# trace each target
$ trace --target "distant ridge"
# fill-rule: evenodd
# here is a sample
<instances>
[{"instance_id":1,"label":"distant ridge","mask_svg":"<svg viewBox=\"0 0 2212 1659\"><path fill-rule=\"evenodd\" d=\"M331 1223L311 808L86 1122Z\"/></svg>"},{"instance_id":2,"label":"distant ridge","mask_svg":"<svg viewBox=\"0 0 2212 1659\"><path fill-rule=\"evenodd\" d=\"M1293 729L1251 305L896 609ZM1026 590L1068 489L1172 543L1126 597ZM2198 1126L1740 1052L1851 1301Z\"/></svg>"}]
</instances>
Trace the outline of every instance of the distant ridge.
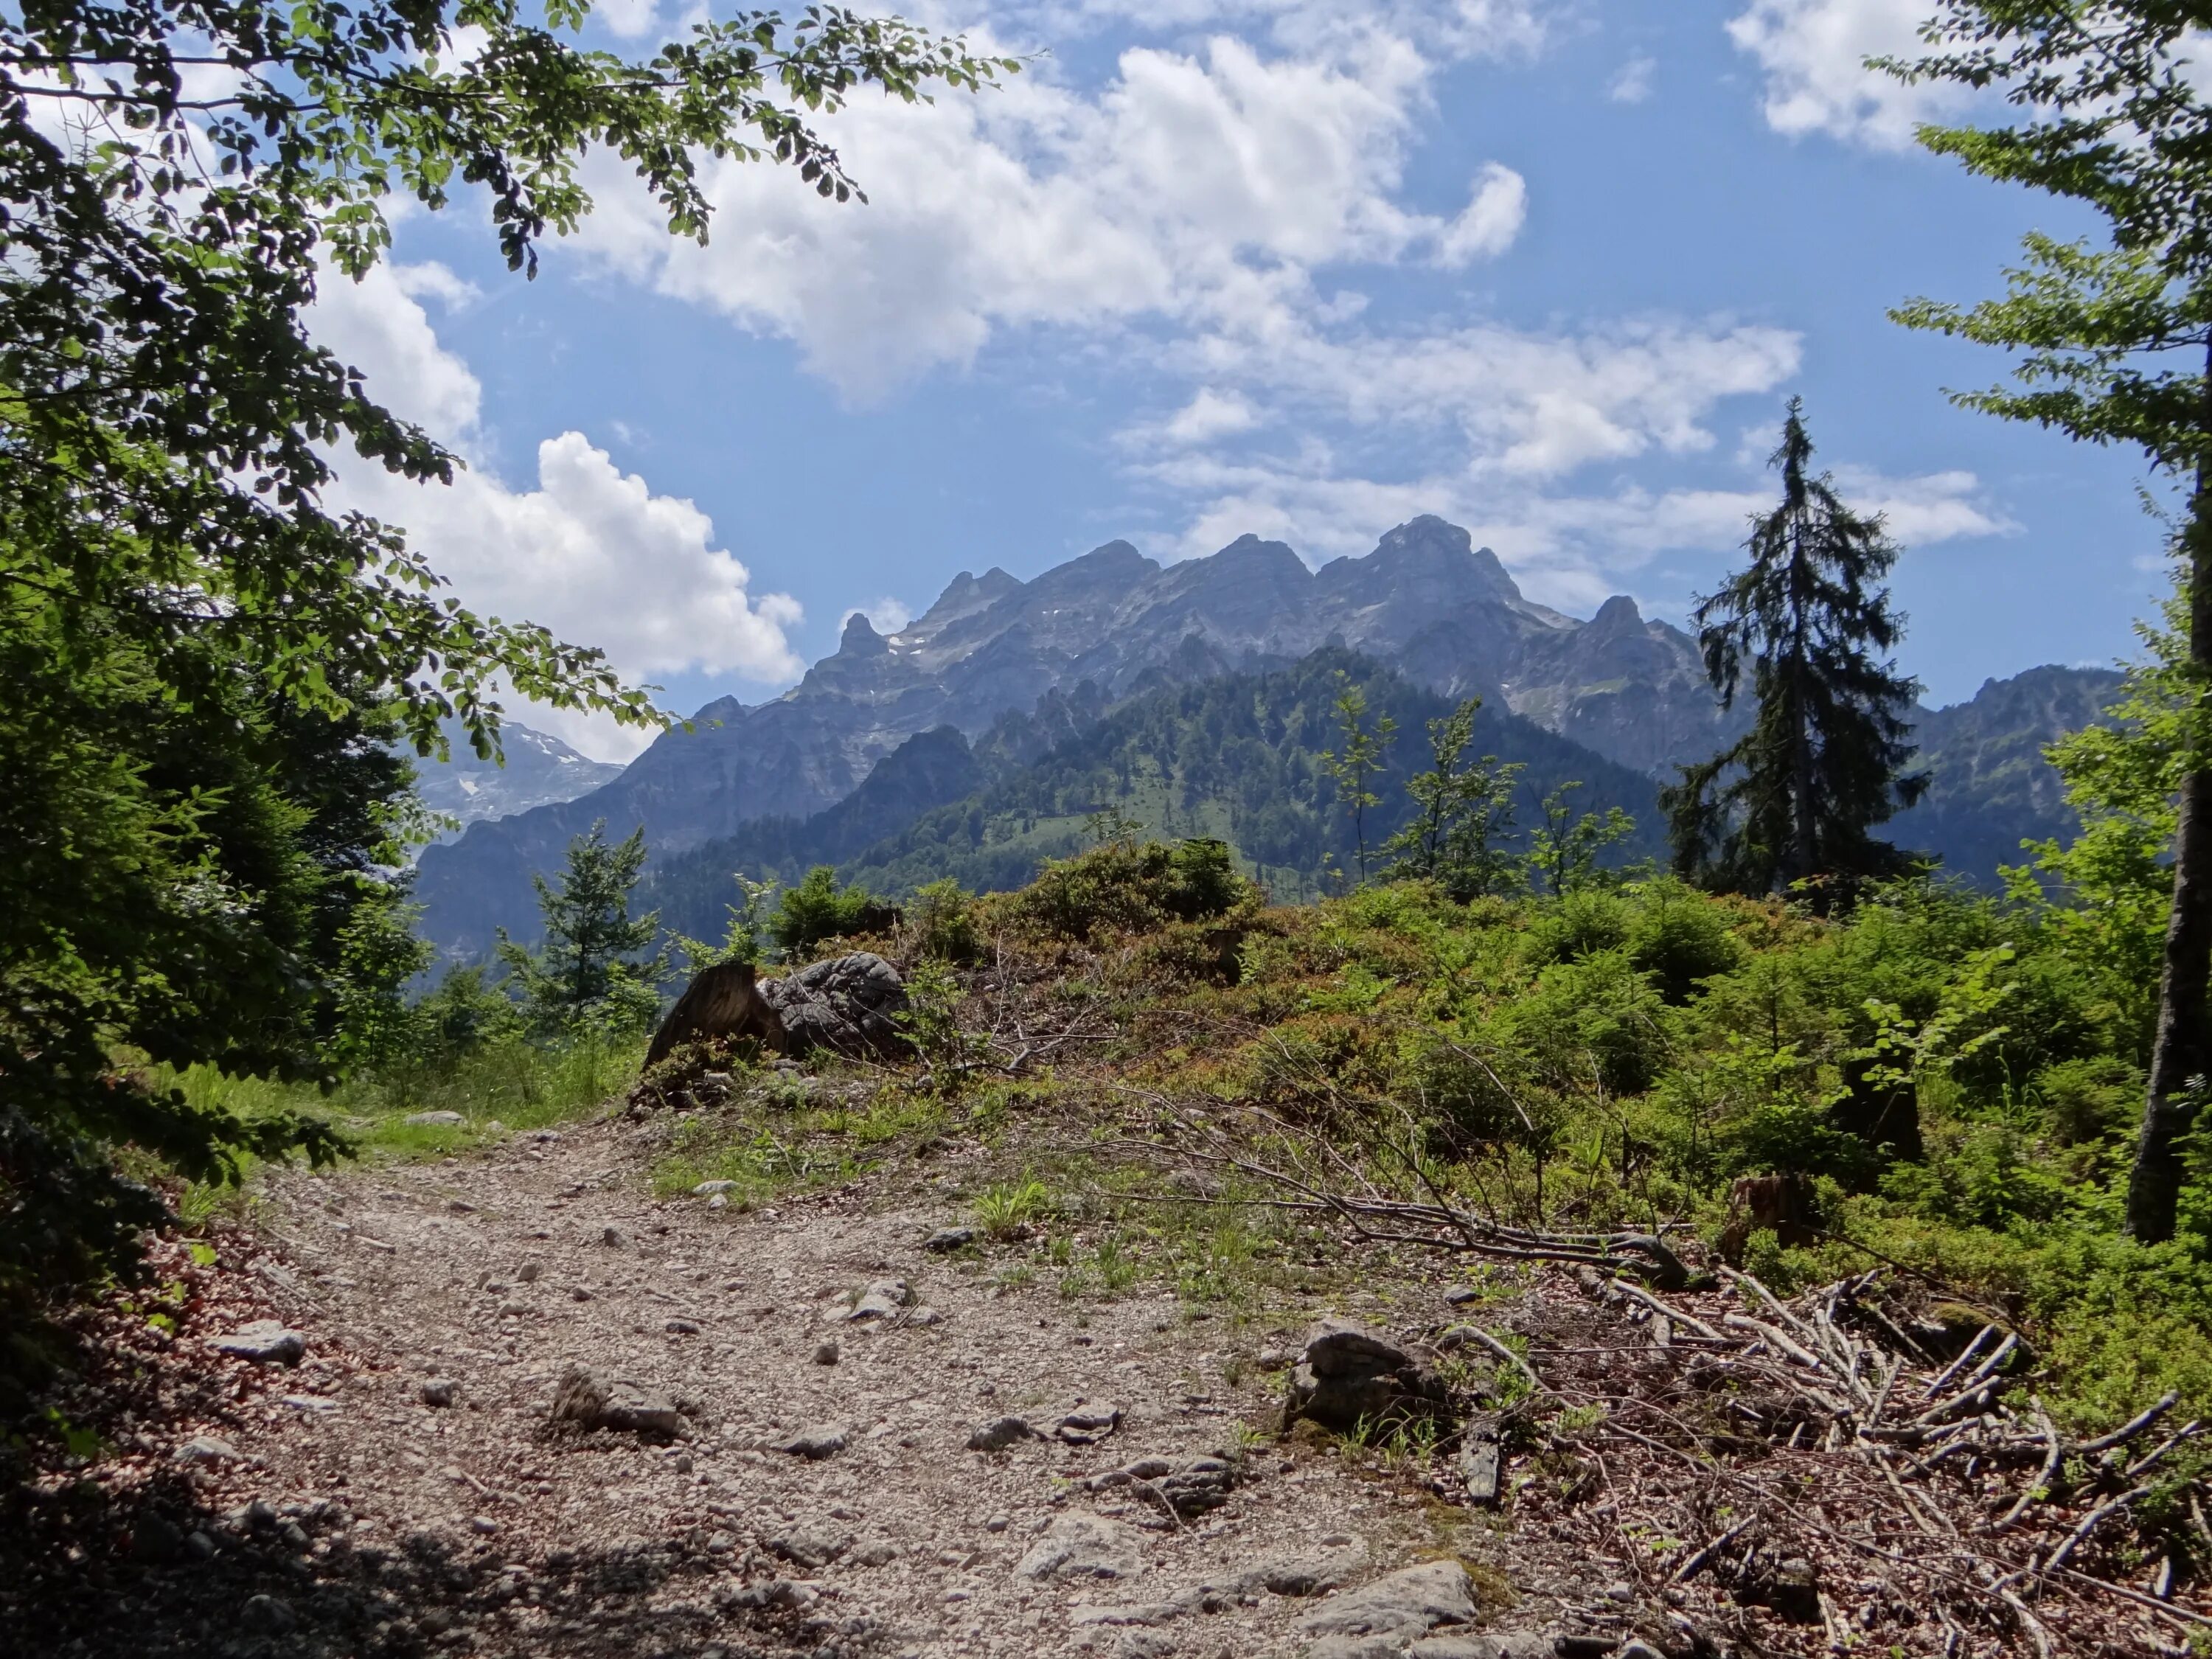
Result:
<instances>
[{"instance_id":1,"label":"distant ridge","mask_svg":"<svg viewBox=\"0 0 2212 1659\"><path fill-rule=\"evenodd\" d=\"M448 720L444 726L451 758L444 761L412 756L419 795L433 811L458 819L463 828L477 821L520 814L537 807L571 800L614 781L623 771L622 765L590 760L556 738L512 720L502 724L501 736L504 763L477 757L459 720ZM462 832L454 829L440 837L448 841Z\"/></svg>"},{"instance_id":2,"label":"distant ridge","mask_svg":"<svg viewBox=\"0 0 2212 1659\"><path fill-rule=\"evenodd\" d=\"M1368 656L1437 697L1482 695L1496 714L1510 713L1648 781L1712 753L1742 720L1718 709L1692 639L1617 596L1583 622L1527 600L1495 555L1443 520L1425 515L1395 527L1367 555L1310 568L1287 544L1246 535L1207 557L1164 566L1115 540L1024 581L1000 569L957 574L927 612L888 636L856 613L838 646L787 693L758 706L725 697L698 711L691 730L665 732L617 777L585 794L472 824L456 842L425 852L418 884L427 936L455 955L480 955L501 925L525 937L536 928L532 873L558 866L569 840L603 817L615 835L643 826L656 863L769 818L796 827L854 794L887 757L920 734L946 728L974 745L1008 720L1044 721L1027 741L1031 759L1073 733L1069 710L1098 714L1149 690L1294 662L1331 645ZM1921 837L1968 836L1978 872L2011 830L1943 799L1938 786ZM2050 669L2049 695L2014 707L2029 755L2096 693L2061 691L2068 670ZM2025 782L2008 806L2040 826L2063 812L2052 783ZM1941 731L1957 754L1986 746L1966 722Z\"/></svg>"}]
</instances>

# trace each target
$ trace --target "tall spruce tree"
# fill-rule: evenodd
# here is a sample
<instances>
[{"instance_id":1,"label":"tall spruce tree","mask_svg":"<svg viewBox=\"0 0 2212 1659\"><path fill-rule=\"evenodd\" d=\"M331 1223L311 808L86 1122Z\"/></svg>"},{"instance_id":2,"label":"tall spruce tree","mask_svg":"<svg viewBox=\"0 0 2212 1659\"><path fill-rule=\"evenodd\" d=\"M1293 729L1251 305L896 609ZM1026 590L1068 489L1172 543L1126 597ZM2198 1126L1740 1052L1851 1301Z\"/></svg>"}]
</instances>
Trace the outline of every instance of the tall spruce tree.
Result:
<instances>
[{"instance_id":1,"label":"tall spruce tree","mask_svg":"<svg viewBox=\"0 0 2212 1659\"><path fill-rule=\"evenodd\" d=\"M1902 872L1913 860L1869 831L1924 790L1925 776L1900 775L1912 751L1904 714L1918 696L1917 683L1898 674L1889 656L1904 629L1881 583L1898 556L1878 517L1863 517L1844 504L1828 476L1809 471L1813 451L1798 399L1792 398L1772 465L1782 473L1783 497L1773 511L1753 520L1747 565L1693 611L1707 672L1727 708L1747 679L1758 708L1749 731L1709 762L1680 769L1680 782L1662 792L1678 873L1717 890L1765 894L1808 882L1815 904L1825 909L1864 879Z\"/></svg>"},{"instance_id":2,"label":"tall spruce tree","mask_svg":"<svg viewBox=\"0 0 2212 1659\"><path fill-rule=\"evenodd\" d=\"M2106 220L2106 246L2029 234L2004 296L1965 307L1919 299L1892 313L1901 323L1995 346L2014 354L2014 386L1952 395L1963 406L2056 428L2081 441L2133 446L2186 497L2177 538L2185 651L2176 674L2176 819L2156 1026L2145 1104L2127 1200L2128 1231L2147 1243L2171 1238L2176 1226L2187 1143L2212 1060L2212 746L2204 726L2212 706L2212 105L2199 78L2206 7L2154 0L1945 0L1922 33L1932 49L1917 60L1881 60L1879 66L1911 82L1941 81L2002 92L2022 120L1995 128L1923 126L1919 141L1979 175L2084 203Z\"/></svg>"}]
</instances>

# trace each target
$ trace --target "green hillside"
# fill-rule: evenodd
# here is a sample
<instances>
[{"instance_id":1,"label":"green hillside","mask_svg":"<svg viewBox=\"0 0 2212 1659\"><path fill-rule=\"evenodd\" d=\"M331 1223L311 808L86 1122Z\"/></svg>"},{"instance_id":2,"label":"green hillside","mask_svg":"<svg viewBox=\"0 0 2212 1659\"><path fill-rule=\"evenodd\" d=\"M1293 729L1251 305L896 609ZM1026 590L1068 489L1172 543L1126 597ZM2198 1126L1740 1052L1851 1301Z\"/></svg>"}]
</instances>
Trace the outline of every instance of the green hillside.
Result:
<instances>
[{"instance_id":1,"label":"green hillside","mask_svg":"<svg viewBox=\"0 0 2212 1659\"><path fill-rule=\"evenodd\" d=\"M1354 831L1319 763L1338 739L1332 705L1343 676L1364 688L1373 714L1389 716L1399 726L1365 830L1370 854L1410 816L1406 778L1428 763L1425 723L1449 713L1452 702L1355 653L1330 647L1282 668L1215 676L1194 684L1157 684L1107 712L1086 697L1048 696L1035 714L1002 720L973 751L981 787L915 815L916 791L896 781L915 769L908 751L930 744L935 777L954 774L940 753L955 733L926 733L884 763L872 785L888 775L878 835L863 838L866 818L848 802L803 823L768 819L668 860L654 873L650 895L671 926L696 933L718 933L735 872L790 883L814 863L836 863L842 876L894 897L949 875L973 891L1008 890L1031 879L1042 862L1085 845L1093 817L1115 811L1163 837L1214 836L1231 843L1242 866L1283 902L1316 897L1336 885L1332 872L1356 868ZM1620 805L1638 820L1637 834L1613 852L1626 860L1662 852L1653 781L1498 708L1485 708L1477 721L1475 750L1527 766L1516 804L1522 824L1534 818L1543 794L1567 781L1585 785L1571 799L1583 810Z\"/></svg>"}]
</instances>

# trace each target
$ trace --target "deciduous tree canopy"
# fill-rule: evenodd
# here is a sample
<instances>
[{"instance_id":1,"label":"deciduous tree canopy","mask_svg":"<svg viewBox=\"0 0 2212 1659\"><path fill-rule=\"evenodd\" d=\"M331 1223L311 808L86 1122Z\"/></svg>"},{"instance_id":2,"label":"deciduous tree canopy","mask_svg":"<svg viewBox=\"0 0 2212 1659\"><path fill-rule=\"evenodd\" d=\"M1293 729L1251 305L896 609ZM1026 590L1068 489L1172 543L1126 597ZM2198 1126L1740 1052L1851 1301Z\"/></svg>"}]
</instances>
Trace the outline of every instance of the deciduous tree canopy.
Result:
<instances>
[{"instance_id":1,"label":"deciduous tree canopy","mask_svg":"<svg viewBox=\"0 0 2212 1659\"><path fill-rule=\"evenodd\" d=\"M904 24L826 8L702 23L649 57L629 60L582 45L587 5L553 0L537 15L504 0L310 0L270 6L256 0L38 0L0 15L0 668L9 687L0 716L0 1291L97 1268L155 1209L106 1177L106 1145L137 1141L193 1175L222 1174L238 1148L331 1150L327 1133L296 1117L252 1125L183 1104L135 1080L131 1056L299 1074L322 1067L346 919L360 903L385 903L407 774L385 750L395 736L434 750L441 717L458 714L481 753L497 741L493 687L635 722L659 718L596 652L460 606L397 530L330 505L333 458L343 452L420 482L449 480L456 462L434 437L392 416L354 370L311 338L304 318L320 283L358 277L390 246L388 202L405 196L434 210L463 191L483 201L508 264L532 271L539 243L589 210L578 169L593 150L613 152L661 202L672 234L705 236L702 157L775 159L841 201L857 191L814 124L861 88L912 100L938 85L970 89L1012 66Z\"/></svg>"}]
</instances>

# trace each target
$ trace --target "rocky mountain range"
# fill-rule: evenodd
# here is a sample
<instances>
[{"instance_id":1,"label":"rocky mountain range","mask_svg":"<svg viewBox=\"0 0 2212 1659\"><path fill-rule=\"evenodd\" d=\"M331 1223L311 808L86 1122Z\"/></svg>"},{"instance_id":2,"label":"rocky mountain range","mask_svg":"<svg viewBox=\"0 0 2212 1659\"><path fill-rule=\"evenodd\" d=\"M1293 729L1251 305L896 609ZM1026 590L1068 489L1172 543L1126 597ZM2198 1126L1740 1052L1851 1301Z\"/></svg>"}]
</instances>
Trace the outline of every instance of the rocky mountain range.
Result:
<instances>
[{"instance_id":1,"label":"rocky mountain range","mask_svg":"<svg viewBox=\"0 0 2212 1659\"><path fill-rule=\"evenodd\" d=\"M558 867L568 841L602 818L614 835L643 825L656 860L718 839L757 819L805 820L854 796L885 758L919 735L947 728L968 739L1044 750L1106 708L1157 688L1284 665L1335 645L1389 665L1411 684L1449 699L1475 694L1611 765L1653 779L1714 751L1742 717L1717 708L1692 639L1617 596L1583 622L1527 600L1494 554L1442 519L1423 516L1388 532L1371 553L1310 568L1285 544L1245 536L1210 556L1164 566L1116 540L1024 582L1000 569L957 575L926 613L888 637L854 615L837 648L785 695L759 706L719 699L659 738L618 776L574 798L472 823L456 842L425 852L418 886L428 936L453 953L473 955L487 948L495 927L534 932L532 873ZM2095 690L2055 683L2007 702L2011 714L2044 721L2021 733L2025 755L2056 732L2045 727L2094 702ZM2050 785L2020 783L2024 804L2057 795ZM951 774L938 777L925 806L942 805ZM1978 715L1954 722L1962 736L1984 728ZM964 766L942 744L941 768Z\"/></svg>"},{"instance_id":2,"label":"rocky mountain range","mask_svg":"<svg viewBox=\"0 0 2212 1659\"><path fill-rule=\"evenodd\" d=\"M502 761L477 757L458 721L447 722L449 759L415 757L417 792L430 811L457 821L458 827L442 832L440 842L455 840L475 821L514 816L538 807L568 802L613 781L624 770L621 765L592 760L555 737L512 721L501 726Z\"/></svg>"}]
</instances>

